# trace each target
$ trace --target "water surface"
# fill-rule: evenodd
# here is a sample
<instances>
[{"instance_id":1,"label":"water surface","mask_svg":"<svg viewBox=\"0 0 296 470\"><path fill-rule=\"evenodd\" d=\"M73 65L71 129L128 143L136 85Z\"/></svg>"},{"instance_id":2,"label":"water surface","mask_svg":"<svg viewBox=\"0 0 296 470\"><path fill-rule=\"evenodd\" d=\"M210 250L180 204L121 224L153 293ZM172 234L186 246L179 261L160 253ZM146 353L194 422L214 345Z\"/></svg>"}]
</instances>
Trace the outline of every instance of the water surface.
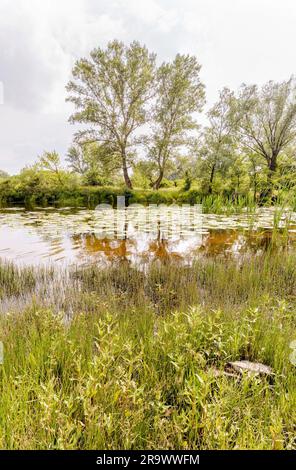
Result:
<instances>
[{"instance_id":1,"label":"water surface","mask_svg":"<svg viewBox=\"0 0 296 470\"><path fill-rule=\"evenodd\" d=\"M146 208L141 206L122 209L89 210L85 209L63 209L59 210L51 208L28 211L21 209L6 209L0 211L0 259L13 261L21 264L34 265L46 263L82 264L91 262L106 263L123 258L134 263L146 263L156 259L164 260L169 259L189 260L198 255L239 256L246 253L258 253L270 248L272 241L272 231L276 220L282 242L281 248L295 246L296 236L296 213L287 211L280 213L274 208L262 208L253 213L246 212L230 216L210 214L202 214L200 206L150 206Z\"/></svg>"}]
</instances>

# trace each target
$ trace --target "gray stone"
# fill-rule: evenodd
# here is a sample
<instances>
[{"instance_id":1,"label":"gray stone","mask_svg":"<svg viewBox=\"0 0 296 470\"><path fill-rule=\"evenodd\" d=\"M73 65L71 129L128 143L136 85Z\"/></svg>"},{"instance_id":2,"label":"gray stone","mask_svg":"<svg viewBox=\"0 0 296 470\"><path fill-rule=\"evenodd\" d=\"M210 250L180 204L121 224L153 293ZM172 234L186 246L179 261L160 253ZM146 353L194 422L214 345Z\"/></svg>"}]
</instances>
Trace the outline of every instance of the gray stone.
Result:
<instances>
[{"instance_id":1,"label":"gray stone","mask_svg":"<svg viewBox=\"0 0 296 470\"><path fill-rule=\"evenodd\" d=\"M237 379L240 377L237 373L229 372L222 370L217 369L215 368L211 368L210 370L214 377L218 378L219 377L229 377Z\"/></svg>"},{"instance_id":2,"label":"gray stone","mask_svg":"<svg viewBox=\"0 0 296 470\"><path fill-rule=\"evenodd\" d=\"M260 363L251 362L246 360L241 360L243 361L239 361L229 362L227 363L225 369L226 372L235 373L242 375L244 373L269 377L275 375L270 367Z\"/></svg>"}]
</instances>

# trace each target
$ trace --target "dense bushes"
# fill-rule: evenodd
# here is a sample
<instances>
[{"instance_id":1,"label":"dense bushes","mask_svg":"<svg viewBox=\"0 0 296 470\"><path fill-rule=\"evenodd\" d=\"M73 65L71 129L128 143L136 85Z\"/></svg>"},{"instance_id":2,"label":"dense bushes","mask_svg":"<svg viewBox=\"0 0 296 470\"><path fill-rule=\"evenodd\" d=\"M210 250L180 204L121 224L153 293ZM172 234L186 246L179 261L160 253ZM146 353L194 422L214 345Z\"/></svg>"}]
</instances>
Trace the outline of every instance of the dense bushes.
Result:
<instances>
[{"instance_id":1,"label":"dense bushes","mask_svg":"<svg viewBox=\"0 0 296 470\"><path fill-rule=\"evenodd\" d=\"M40 284L40 294L34 292L24 309L19 302L11 301L8 315L0 315L0 338L4 345L4 362L1 366L0 435L0 449L295 449L296 371L289 358L291 353L290 344L295 338L295 254L275 256L264 255L241 265L233 261L205 259L190 267L171 265L153 265L147 274L123 265L103 270L97 266L77 270L70 276L59 273L52 286L47 275L41 283L39 270L22 271L10 265L0 266L1 293L5 297L12 297L11 282L16 295L32 290L32 279ZM271 384L266 378L247 374L241 378L225 375L224 370L226 362L241 359L262 362L272 368L274 375ZM22 293L18 292L18 286L22 286Z\"/></svg>"},{"instance_id":2,"label":"dense bushes","mask_svg":"<svg viewBox=\"0 0 296 470\"><path fill-rule=\"evenodd\" d=\"M295 206L296 192L291 180L289 185L285 178L279 178L274 181L274 189L272 194L266 191L266 186L261 182L255 197L254 193L246 184L239 193L228 185L223 185L214 189L213 194L208 194L205 187L197 180L192 181L182 180L171 182L158 190L139 188L128 190L116 180L109 186L92 185L86 186L84 179L75 174L61 170L56 173L51 171L37 169L30 167L22 171L19 175L0 178L0 206L19 205L31 208L35 206L55 206L59 207L72 206L84 206L92 208L101 203L107 203L115 207L117 202L117 196L126 196L126 205L137 203L142 204L195 204L202 203L205 210L217 212L222 211L222 207L226 207L231 210L260 203L268 205L277 202L287 201Z\"/></svg>"}]
</instances>

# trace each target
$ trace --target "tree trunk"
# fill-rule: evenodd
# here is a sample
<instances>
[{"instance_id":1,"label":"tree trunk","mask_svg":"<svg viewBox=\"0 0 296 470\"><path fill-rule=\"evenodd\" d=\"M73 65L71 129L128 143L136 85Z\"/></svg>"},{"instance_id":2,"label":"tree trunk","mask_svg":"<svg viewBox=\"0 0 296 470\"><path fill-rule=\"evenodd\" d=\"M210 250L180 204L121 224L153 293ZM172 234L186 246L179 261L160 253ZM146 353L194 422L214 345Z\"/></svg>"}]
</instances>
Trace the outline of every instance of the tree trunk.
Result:
<instances>
[{"instance_id":1,"label":"tree trunk","mask_svg":"<svg viewBox=\"0 0 296 470\"><path fill-rule=\"evenodd\" d=\"M269 168L270 172L274 173L277 169L277 154L273 153L275 154L272 154L272 156L270 160Z\"/></svg>"},{"instance_id":2,"label":"tree trunk","mask_svg":"<svg viewBox=\"0 0 296 470\"><path fill-rule=\"evenodd\" d=\"M157 179L154 183L153 185L153 189L158 190L159 188L164 175L164 172L161 168L159 174L159 175Z\"/></svg>"},{"instance_id":3,"label":"tree trunk","mask_svg":"<svg viewBox=\"0 0 296 470\"><path fill-rule=\"evenodd\" d=\"M268 163L268 180L270 187L272 184L272 178L275 173L277 169L277 154L273 153Z\"/></svg>"},{"instance_id":4,"label":"tree trunk","mask_svg":"<svg viewBox=\"0 0 296 470\"><path fill-rule=\"evenodd\" d=\"M272 195L273 183L272 179L277 169L277 154L275 153L273 153L270 159L268 167L268 177L267 181L268 183L267 194L270 198Z\"/></svg>"},{"instance_id":5,"label":"tree trunk","mask_svg":"<svg viewBox=\"0 0 296 470\"><path fill-rule=\"evenodd\" d=\"M272 201L273 197L272 198L273 183L272 179L277 169L277 158L278 154L273 152L268 162L268 163L267 186L265 190L261 192L260 197L260 203L266 203L266 201Z\"/></svg>"},{"instance_id":6,"label":"tree trunk","mask_svg":"<svg viewBox=\"0 0 296 470\"><path fill-rule=\"evenodd\" d=\"M122 165L124 180L126 185L128 189L132 189L132 184L128 173L128 169L127 167L125 154L123 155L122 156Z\"/></svg>"},{"instance_id":7,"label":"tree trunk","mask_svg":"<svg viewBox=\"0 0 296 470\"><path fill-rule=\"evenodd\" d=\"M208 194L212 194L212 189L213 183L215 172L215 166L217 165L213 165L211 171L209 183L209 187Z\"/></svg>"},{"instance_id":8,"label":"tree trunk","mask_svg":"<svg viewBox=\"0 0 296 470\"><path fill-rule=\"evenodd\" d=\"M253 195L254 199L254 203L256 203L257 199L257 178L258 177L254 176L254 197Z\"/></svg>"}]
</instances>

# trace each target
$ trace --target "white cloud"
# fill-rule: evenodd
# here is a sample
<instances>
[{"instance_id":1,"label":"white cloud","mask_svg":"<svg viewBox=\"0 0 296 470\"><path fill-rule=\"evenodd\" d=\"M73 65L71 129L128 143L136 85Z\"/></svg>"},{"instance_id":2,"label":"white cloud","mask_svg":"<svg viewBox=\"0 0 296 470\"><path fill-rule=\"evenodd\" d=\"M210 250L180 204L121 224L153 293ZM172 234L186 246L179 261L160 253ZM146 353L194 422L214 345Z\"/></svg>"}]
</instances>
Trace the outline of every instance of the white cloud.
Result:
<instances>
[{"instance_id":1,"label":"white cloud","mask_svg":"<svg viewBox=\"0 0 296 470\"><path fill-rule=\"evenodd\" d=\"M16 107L26 107L29 111L36 107L40 109L44 107L47 112L61 109L60 98L64 98L65 84L69 76L74 59L88 53L91 47L107 42L107 38L122 32L122 26L120 21L111 19L107 14L103 13L91 18L86 9L87 2L81 0L41 0L15 0L12 4L4 0L0 8L0 49L2 53L0 65L0 78L4 83L6 94L6 102Z\"/></svg>"},{"instance_id":2,"label":"white cloud","mask_svg":"<svg viewBox=\"0 0 296 470\"><path fill-rule=\"evenodd\" d=\"M195 54L202 65L202 77L207 86L208 102L213 102L219 89L225 85L235 88L243 81L262 83L270 79L283 80L295 72L296 60L294 50L295 39L296 5L294 0L104 0L0 0L0 80L4 85L4 105L0 105L0 169L12 171L17 170L29 161L33 161L44 149L54 147L64 154L74 131L67 122L71 107L65 103L65 88L75 59L88 54L91 49L99 45L103 46L115 37L127 42L137 39L159 54L159 60L168 60L178 52Z\"/></svg>"},{"instance_id":3,"label":"white cloud","mask_svg":"<svg viewBox=\"0 0 296 470\"><path fill-rule=\"evenodd\" d=\"M145 25L149 25L153 27L154 30L158 30L164 33L168 33L178 22L178 11L174 8L170 8L169 4L163 5L159 1L153 0L127 0L122 0L118 2L118 7L124 11L129 15L132 15L137 22L141 22Z\"/></svg>"}]
</instances>

